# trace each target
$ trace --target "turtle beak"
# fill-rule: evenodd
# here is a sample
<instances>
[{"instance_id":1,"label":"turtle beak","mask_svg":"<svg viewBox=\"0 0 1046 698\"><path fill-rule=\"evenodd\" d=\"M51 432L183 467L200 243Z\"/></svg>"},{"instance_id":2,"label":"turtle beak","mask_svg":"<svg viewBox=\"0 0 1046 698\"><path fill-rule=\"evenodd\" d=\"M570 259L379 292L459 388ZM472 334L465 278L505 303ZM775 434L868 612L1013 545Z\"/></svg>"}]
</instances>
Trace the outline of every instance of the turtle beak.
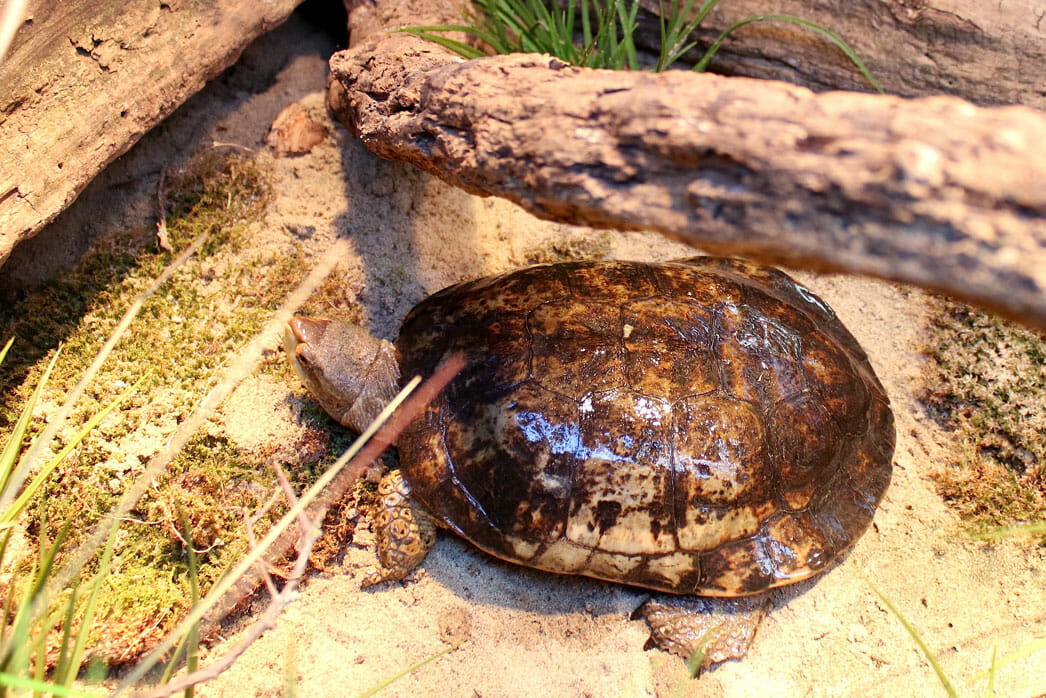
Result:
<instances>
[{"instance_id":1,"label":"turtle beak","mask_svg":"<svg viewBox=\"0 0 1046 698\"><path fill-rule=\"evenodd\" d=\"M293 353L294 348L299 344L309 344L316 345L320 343L331 322L330 318L313 318L298 316L291 319L285 328L284 341L289 353Z\"/></svg>"}]
</instances>

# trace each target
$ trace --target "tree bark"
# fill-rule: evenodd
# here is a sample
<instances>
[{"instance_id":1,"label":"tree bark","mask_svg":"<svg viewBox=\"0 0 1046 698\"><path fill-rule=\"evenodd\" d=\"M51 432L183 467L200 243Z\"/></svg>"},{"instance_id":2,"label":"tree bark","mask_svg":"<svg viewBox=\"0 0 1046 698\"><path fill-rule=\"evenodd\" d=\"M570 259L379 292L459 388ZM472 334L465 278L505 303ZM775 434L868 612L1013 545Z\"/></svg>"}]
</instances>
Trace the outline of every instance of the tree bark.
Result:
<instances>
[{"instance_id":1,"label":"tree bark","mask_svg":"<svg viewBox=\"0 0 1046 698\"><path fill-rule=\"evenodd\" d=\"M98 172L132 145L137 139L233 62L254 38L283 22L301 0L219 0L203 3L180 0L131 0L127 2L42 0L30 4L30 12L0 68L0 227L0 265L17 242L33 235L66 208Z\"/></svg>"},{"instance_id":2,"label":"tree bark","mask_svg":"<svg viewBox=\"0 0 1046 698\"><path fill-rule=\"evenodd\" d=\"M329 104L336 115L378 156L409 162L473 193L506 197L539 216L564 222L625 229L650 229L677 236L713 252L745 255L768 262L858 272L917 284L991 307L1046 329L1046 135L1046 114L1024 107L982 108L952 97L910 99L839 92L820 94L789 84L675 71L659 74L577 69L542 55L495 56L466 62L438 46L408 35L381 33L365 38L355 34L356 46L333 57ZM366 6L359 16L372 23L381 6Z\"/></svg>"},{"instance_id":3,"label":"tree bark","mask_svg":"<svg viewBox=\"0 0 1046 698\"><path fill-rule=\"evenodd\" d=\"M888 93L909 97L947 94L962 97L981 105L1020 104L1046 110L1046 6L1036 0L1010 0L1004 3L979 0L825 0L816 3L800 0L754 0L731 0L717 4L695 36L705 47L724 29L741 18L768 12L790 14L811 20L838 33L855 49ZM780 22L761 22L747 25L725 44L711 65L714 72L782 80L817 90L836 89L870 91L869 85L842 52L806 28ZM658 0L641 0L645 9L658 11Z\"/></svg>"}]
</instances>

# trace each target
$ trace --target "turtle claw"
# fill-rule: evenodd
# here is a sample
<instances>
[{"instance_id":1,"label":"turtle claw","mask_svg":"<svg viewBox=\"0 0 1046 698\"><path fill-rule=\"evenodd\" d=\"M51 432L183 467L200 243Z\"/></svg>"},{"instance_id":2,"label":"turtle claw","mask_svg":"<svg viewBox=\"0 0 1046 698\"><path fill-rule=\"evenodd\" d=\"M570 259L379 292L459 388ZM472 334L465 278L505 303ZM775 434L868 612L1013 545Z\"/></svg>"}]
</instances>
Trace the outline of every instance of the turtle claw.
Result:
<instances>
[{"instance_id":1,"label":"turtle claw","mask_svg":"<svg viewBox=\"0 0 1046 698\"><path fill-rule=\"evenodd\" d=\"M378 493L381 499L373 524L377 543L377 554L379 566L365 569L360 588L365 588L387 581L398 581L407 577L418 565L435 542L435 522L420 506L411 500L409 487L399 470L392 470L383 477L378 487Z\"/></svg>"},{"instance_id":2,"label":"turtle claw","mask_svg":"<svg viewBox=\"0 0 1046 698\"><path fill-rule=\"evenodd\" d=\"M399 575L395 574L395 571L374 566L364 568L360 585L361 590L386 582L393 581L398 581L405 578L406 574Z\"/></svg>"},{"instance_id":3,"label":"turtle claw","mask_svg":"<svg viewBox=\"0 0 1046 698\"><path fill-rule=\"evenodd\" d=\"M738 659L744 657L754 638L756 631L769 609L770 594L751 597L732 598L666 597L648 600L633 613L633 618L643 617L652 632L643 649L657 648L684 658L695 676L714 665L730 659Z\"/></svg>"}]
</instances>

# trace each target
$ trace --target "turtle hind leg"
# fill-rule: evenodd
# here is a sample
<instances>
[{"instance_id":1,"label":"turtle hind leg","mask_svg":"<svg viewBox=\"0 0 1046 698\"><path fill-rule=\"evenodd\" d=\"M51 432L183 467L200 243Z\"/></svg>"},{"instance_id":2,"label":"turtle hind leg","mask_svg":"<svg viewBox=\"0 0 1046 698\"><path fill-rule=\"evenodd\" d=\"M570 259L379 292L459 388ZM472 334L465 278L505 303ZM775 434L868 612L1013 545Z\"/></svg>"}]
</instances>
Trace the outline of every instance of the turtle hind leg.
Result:
<instances>
[{"instance_id":1,"label":"turtle hind leg","mask_svg":"<svg viewBox=\"0 0 1046 698\"><path fill-rule=\"evenodd\" d=\"M642 605L632 614L633 619L641 617L648 623L651 633L644 649L656 648L681 656L695 676L712 666L727 660L744 657L754 638L756 631L766 615L770 605L770 593L755 596L734 598L670 597L653 598Z\"/></svg>"},{"instance_id":2,"label":"turtle hind leg","mask_svg":"<svg viewBox=\"0 0 1046 698\"><path fill-rule=\"evenodd\" d=\"M377 542L377 556L380 567L367 570L360 585L365 588L385 581L402 580L420 563L435 542L435 523L431 516L410 497L410 489L399 470L392 470L383 477L378 487L380 501L373 526Z\"/></svg>"}]
</instances>

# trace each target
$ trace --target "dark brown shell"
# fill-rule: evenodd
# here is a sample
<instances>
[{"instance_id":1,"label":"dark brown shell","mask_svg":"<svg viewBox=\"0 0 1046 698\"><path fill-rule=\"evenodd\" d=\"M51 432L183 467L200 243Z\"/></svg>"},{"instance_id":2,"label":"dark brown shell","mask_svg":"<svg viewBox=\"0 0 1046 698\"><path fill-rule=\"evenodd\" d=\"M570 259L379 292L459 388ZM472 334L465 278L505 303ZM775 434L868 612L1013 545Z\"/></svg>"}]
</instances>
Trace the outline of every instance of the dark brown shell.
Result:
<instances>
[{"instance_id":1,"label":"dark brown shell","mask_svg":"<svg viewBox=\"0 0 1046 698\"><path fill-rule=\"evenodd\" d=\"M735 260L708 257L668 263L578 262L541 265L448 288L421 302L406 318L397 343L403 376L428 375L450 352L464 352L468 366L399 440L401 466L415 496L445 523L484 550L503 559L555 572L579 574L678 593L729 596L753 593L815 575L864 532L890 479L895 432L888 399L862 350L824 302L779 270Z\"/></svg>"}]
</instances>

